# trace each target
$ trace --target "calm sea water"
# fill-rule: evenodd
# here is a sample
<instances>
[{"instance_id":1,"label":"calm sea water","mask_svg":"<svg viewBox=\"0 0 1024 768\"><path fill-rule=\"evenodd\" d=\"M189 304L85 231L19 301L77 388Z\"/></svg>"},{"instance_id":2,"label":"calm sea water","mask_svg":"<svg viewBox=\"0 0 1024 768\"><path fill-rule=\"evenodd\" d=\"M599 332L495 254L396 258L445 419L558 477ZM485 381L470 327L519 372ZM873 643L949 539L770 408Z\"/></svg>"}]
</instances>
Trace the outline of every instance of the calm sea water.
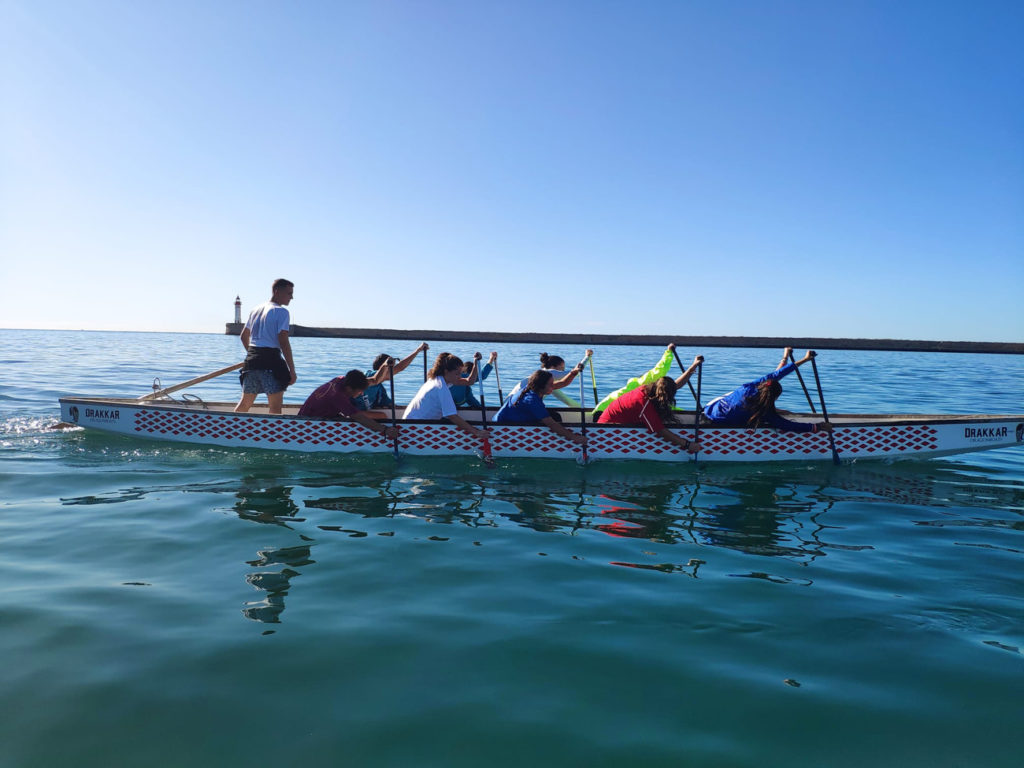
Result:
<instances>
[{"instance_id":1,"label":"calm sea water","mask_svg":"<svg viewBox=\"0 0 1024 768\"><path fill-rule=\"evenodd\" d=\"M474 460L312 456L191 447L52 429L61 394L136 395L230 364L241 358L237 339L213 335L0 331L0 766L200 766L249 765L358 766L1020 766L1024 752L1024 449L1006 449L951 459L891 464L721 467L504 461L491 471ZM830 412L1024 413L1024 360L1002 356L822 352L819 365ZM351 367L366 368L376 351L411 352L416 343L299 339L294 342L300 380L286 401L297 402L317 384ZM708 398L775 367L777 350L708 350L703 391ZM602 347L594 358L601 395L655 362L660 349ZM541 348L497 345L503 389L530 372ZM236 399L238 378L228 376L195 388L203 399ZM407 400L423 377L419 361L398 378L399 400ZM799 410L803 394L793 380L783 405ZM574 362L582 348L549 349Z\"/></svg>"}]
</instances>

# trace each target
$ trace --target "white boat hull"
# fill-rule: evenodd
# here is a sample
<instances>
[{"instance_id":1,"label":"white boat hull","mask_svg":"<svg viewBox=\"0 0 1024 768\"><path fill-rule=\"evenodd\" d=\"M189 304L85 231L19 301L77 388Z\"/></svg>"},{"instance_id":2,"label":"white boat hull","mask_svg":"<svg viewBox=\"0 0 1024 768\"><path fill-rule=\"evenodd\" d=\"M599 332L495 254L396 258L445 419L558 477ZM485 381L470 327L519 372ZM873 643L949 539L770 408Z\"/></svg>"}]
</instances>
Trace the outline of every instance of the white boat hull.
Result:
<instances>
[{"instance_id":1,"label":"white boat hull","mask_svg":"<svg viewBox=\"0 0 1024 768\"><path fill-rule=\"evenodd\" d=\"M394 449L393 442L353 421L312 419L295 415L296 406L287 406L285 415L268 415L263 407L240 415L233 412L231 403L140 402L130 399L71 397L60 399L62 420L88 429L157 440L237 448L338 453L391 453ZM842 460L918 458L970 452L1021 444L1024 439L1024 415L932 416L877 416L833 415L835 445ZM832 454L827 434L700 426L701 462L832 461ZM586 424L589 460L639 460L669 462L690 462L693 457L640 427ZM581 449L544 426L488 424L494 458L527 458L582 459ZM480 453L481 443L447 422L401 421L399 447L402 453L420 456L473 456ZM564 425L579 431L579 414L563 410ZM479 425L479 412L463 411L464 419ZM694 438L693 426L673 430L683 437ZM679 421L687 424L685 412Z\"/></svg>"}]
</instances>

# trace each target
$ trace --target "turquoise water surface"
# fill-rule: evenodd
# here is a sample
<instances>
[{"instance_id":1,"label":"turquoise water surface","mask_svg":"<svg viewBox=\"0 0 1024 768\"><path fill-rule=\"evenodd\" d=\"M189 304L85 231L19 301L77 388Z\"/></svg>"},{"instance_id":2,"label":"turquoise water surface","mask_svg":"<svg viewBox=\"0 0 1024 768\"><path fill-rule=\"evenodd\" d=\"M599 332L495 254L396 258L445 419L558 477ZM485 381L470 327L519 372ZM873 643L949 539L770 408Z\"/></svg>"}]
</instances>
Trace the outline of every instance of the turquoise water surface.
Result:
<instances>
[{"instance_id":1,"label":"turquoise water surface","mask_svg":"<svg viewBox=\"0 0 1024 768\"><path fill-rule=\"evenodd\" d=\"M61 394L132 396L239 361L239 340L218 335L0 331L0 708L0 766L482 766L1020 766L1024 752L1024 447L897 464L703 466L501 460L493 470L471 459L314 456L188 446L54 429ZM1024 360L1013 356L825 352L818 360L830 412L1024 413ZM317 384L352 367L367 368L375 352L410 353L417 343L297 338L294 343L299 380L285 402L300 402ZM775 367L779 350L687 350L684 361L703 351L705 400ZM598 348L594 363L601 396L657 361L659 348ZM504 392L532 370L541 347L496 345ZM206 400L237 399L238 378L228 375L193 390ZM419 362L397 378L398 400L407 401L423 378ZM798 383L789 381L782 405L798 411L805 404ZM583 348L548 349L575 362ZM471 345L431 345L466 356Z\"/></svg>"}]
</instances>

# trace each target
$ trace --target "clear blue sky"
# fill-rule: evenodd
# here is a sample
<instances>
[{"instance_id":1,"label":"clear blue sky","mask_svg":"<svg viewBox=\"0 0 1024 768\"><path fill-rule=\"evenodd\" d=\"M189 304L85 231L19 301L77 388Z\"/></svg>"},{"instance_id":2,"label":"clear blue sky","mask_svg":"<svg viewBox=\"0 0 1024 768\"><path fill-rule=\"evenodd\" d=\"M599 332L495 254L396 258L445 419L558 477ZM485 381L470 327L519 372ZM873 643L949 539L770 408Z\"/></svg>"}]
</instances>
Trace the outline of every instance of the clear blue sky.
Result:
<instances>
[{"instance_id":1,"label":"clear blue sky","mask_svg":"<svg viewBox=\"0 0 1024 768\"><path fill-rule=\"evenodd\" d=\"M296 282L292 321L308 325L564 332L839 336L1022 341L1024 333L1024 4L983 0L830 2L467 0L463 2L82 1L0 0L0 274L6 288L0 327L221 331L238 293L247 309L268 297L271 280L282 275Z\"/></svg>"}]
</instances>

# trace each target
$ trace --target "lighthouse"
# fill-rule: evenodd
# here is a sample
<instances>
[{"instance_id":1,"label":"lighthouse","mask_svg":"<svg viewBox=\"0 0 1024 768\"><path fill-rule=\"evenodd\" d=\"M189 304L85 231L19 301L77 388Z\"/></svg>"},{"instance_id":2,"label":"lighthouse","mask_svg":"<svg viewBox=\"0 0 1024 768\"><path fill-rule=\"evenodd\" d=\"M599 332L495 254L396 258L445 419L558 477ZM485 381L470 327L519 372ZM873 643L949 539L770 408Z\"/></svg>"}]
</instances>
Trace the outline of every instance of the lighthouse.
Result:
<instances>
[{"instance_id":1,"label":"lighthouse","mask_svg":"<svg viewBox=\"0 0 1024 768\"><path fill-rule=\"evenodd\" d=\"M230 323L226 323L225 333L228 335L240 335L243 328L241 313L242 304L239 296L236 295L236 298L234 304L234 322Z\"/></svg>"}]
</instances>

